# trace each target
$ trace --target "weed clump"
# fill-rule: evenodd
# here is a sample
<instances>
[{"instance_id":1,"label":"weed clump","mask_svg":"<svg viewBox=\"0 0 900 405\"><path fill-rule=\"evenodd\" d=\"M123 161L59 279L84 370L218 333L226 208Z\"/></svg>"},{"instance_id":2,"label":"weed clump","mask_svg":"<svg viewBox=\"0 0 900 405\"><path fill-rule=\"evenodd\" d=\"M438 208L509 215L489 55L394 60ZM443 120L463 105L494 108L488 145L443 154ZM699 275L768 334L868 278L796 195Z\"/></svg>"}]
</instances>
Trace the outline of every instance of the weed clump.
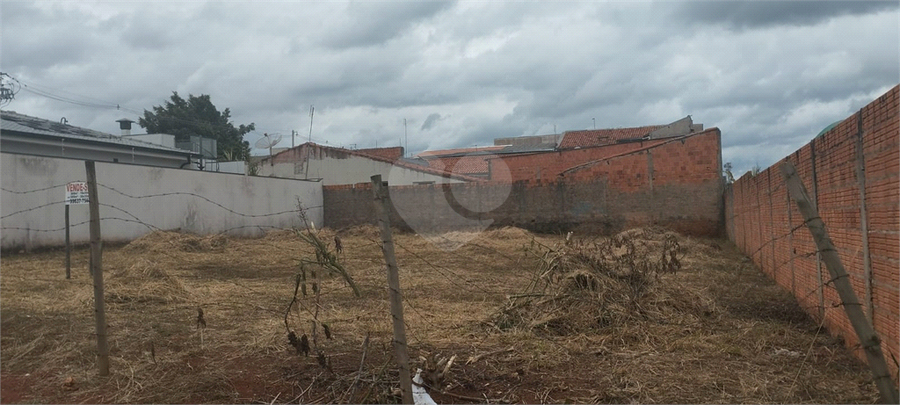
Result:
<instances>
[{"instance_id":1,"label":"weed clump","mask_svg":"<svg viewBox=\"0 0 900 405\"><path fill-rule=\"evenodd\" d=\"M520 329L557 335L570 335L648 321L663 323L676 322L678 318L710 316L714 311L712 301L698 292L688 290L666 276L680 270L682 251L678 235L655 228L644 228L623 232L611 237L593 241L571 240L552 246L544 245L533 240L524 250L538 259L528 288L520 294L511 295L507 303L490 322L501 330Z\"/></svg>"}]
</instances>

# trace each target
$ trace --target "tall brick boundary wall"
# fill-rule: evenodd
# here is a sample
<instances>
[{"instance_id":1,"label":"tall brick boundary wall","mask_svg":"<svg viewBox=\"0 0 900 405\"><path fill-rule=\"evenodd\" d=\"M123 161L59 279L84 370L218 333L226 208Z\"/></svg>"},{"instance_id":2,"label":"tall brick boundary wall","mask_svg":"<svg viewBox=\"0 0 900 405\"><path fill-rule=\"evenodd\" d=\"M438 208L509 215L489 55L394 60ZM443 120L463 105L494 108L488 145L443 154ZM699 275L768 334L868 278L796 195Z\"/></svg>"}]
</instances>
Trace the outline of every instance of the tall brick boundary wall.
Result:
<instances>
[{"instance_id":1,"label":"tall brick boundary wall","mask_svg":"<svg viewBox=\"0 0 900 405\"><path fill-rule=\"evenodd\" d=\"M895 378L898 371L894 359L900 359L900 303L898 297L900 290L900 182L900 148L898 95L900 87L894 88L836 126L756 176L746 174L725 190L726 231L729 238L777 283L794 294L802 307L835 334L840 335L860 359L865 357L833 286L827 268L817 258L815 245L794 202L789 200L780 165L789 160L796 166L801 178L815 202L866 313L870 314Z\"/></svg>"},{"instance_id":2,"label":"tall brick boundary wall","mask_svg":"<svg viewBox=\"0 0 900 405\"><path fill-rule=\"evenodd\" d=\"M691 235L706 236L722 236L722 189L719 129L711 129L697 134L671 140L590 163L545 181L519 181L511 183L484 182L390 187L389 192L394 201L405 201L402 216L394 208L391 220L393 225L401 229L423 232L453 230L459 216L491 221L491 226L516 226L539 232L557 232L612 233L629 227L657 224ZM353 185L324 186L325 226L337 229L375 222L371 188L367 182ZM479 207L498 207L490 210Z\"/></svg>"}]
</instances>

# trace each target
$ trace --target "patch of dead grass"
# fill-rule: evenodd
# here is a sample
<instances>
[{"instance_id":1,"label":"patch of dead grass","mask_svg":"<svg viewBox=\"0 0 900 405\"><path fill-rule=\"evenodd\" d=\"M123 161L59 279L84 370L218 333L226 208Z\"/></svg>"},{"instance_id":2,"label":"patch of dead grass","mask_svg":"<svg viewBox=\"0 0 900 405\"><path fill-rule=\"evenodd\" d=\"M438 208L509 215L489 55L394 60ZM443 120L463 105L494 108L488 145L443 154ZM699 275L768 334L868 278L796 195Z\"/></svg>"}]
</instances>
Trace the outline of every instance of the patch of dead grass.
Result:
<instances>
[{"instance_id":1,"label":"patch of dead grass","mask_svg":"<svg viewBox=\"0 0 900 405\"><path fill-rule=\"evenodd\" d=\"M104 255L112 375L104 380L96 377L92 290L85 248L74 251L73 280L63 280L63 251L4 257L0 299L0 369L8 382L28 377L29 385L15 386L28 402L172 403L179 402L396 402L396 372L391 364L391 327L378 229L370 225L339 231L345 250L338 258L360 287L362 298L355 298L340 277L321 277L318 320L329 324L334 338L317 337L332 371L321 368L315 358L297 355L286 340L283 318L293 290L298 258L314 254L289 231L274 231L259 239L213 238L156 232L122 247L106 247ZM467 241L457 250L445 251L415 234L395 233L409 344L415 367L425 366L420 357L459 355L442 386L432 393L437 402L482 402L487 399L511 402L766 402L873 402L877 394L866 369L837 342L805 317L792 298L747 264L727 241L678 237L681 267L675 274L663 273L640 303L646 315L625 317L602 327L558 329L553 334L540 327L497 329L489 325L511 296L528 289L539 261L527 251L533 240L548 246L563 243L561 236L535 235L520 229L506 228L459 236ZM289 323L300 333L310 334L315 302L311 294L289 313ZM667 238L664 228L628 230L651 252ZM547 318L576 315L593 320L598 310L573 299ZM371 341L362 374L358 374L363 341L368 333ZM635 310L612 299L605 310L625 314ZM197 307L204 309L207 327L201 331L196 325ZM321 229L320 238L328 243L336 232ZM353 398L348 395L356 376L361 377ZM467 365L467 358L484 355Z\"/></svg>"}]
</instances>

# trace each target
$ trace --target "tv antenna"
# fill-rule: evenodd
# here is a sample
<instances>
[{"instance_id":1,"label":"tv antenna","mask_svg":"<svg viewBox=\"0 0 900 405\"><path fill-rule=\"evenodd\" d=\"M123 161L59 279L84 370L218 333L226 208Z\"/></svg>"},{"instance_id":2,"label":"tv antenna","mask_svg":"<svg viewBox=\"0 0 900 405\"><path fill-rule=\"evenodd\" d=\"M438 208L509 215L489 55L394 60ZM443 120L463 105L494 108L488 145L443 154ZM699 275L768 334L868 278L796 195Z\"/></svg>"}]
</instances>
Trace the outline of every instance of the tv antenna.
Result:
<instances>
[{"instance_id":1,"label":"tv antenna","mask_svg":"<svg viewBox=\"0 0 900 405\"><path fill-rule=\"evenodd\" d=\"M282 139L282 134L274 134L270 135L264 132L264 137L259 139L255 144L255 147L259 149L268 149L270 159L272 156L272 147L279 143Z\"/></svg>"}]
</instances>

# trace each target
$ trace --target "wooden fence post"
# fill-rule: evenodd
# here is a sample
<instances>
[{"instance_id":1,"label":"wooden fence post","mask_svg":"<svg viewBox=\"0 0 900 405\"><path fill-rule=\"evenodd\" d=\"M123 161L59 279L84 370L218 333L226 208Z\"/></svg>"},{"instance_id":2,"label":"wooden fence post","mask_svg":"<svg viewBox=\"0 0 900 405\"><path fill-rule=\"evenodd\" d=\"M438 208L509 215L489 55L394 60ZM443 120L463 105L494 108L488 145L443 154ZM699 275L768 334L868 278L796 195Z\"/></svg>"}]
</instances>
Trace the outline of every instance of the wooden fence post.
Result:
<instances>
[{"instance_id":1,"label":"wooden fence post","mask_svg":"<svg viewBox=\"0 0 900 405\"><path fill-rule=\"evenodd\" d=\"M412 385L404 321L402 299L398 271L392 238L389 216L391 205L386 184L382 182L381 175L371 176L376 211L379 217L379 222L382 240L382 248L387 266L387 271L393 328L395 357L399 367L400 388L403 404L413 404Z\"/></svg>"},{"instance_id":2,"label":"wooden fence post","mask_svg":"<svg viewBox=\"0 0 900 405\"><path fill-rule=\"evenodd\" d=\"M90 254L91 260L90 266L93 277L94 292L95 322L98 346L98 367L100 376L109 376L109 350L108 346L105 313L102 262L102 243L100 225L98 190L96 178L95 161L85 161L86 174L89 197L90 223L90 244L91 250Z\"/></svg>"},{"instance_id":3,"label":"wooden fence post","mask_svg":"<svg viewBox=\"0 0 900 405\"><path fill-rule=\"evenodd\" d=\"M70 205L67 200L65 207L65 233L66 255L65 262L66 270L65 275L66 279L71 279L71 255L70 232Z\"/></svg>"},{"instance_id":4,"label":"wooden fence post","mask_svg":"<svg viewBox=\"0 0 900 405\"><path fill-rule=\"evenodd\" d=\"M782 170L790 193L803 216L826 266L831 276L835 287L841 299L842 305L865 353L883 403L896 404L900 401L880 346L880 340L876 333L872 324L868 321L856 294L853 289L848 275L817 211L816 207L811 203L805 187L799 177L793 164L789 161L782 164Z\"/></svg>"}]
</instances>

